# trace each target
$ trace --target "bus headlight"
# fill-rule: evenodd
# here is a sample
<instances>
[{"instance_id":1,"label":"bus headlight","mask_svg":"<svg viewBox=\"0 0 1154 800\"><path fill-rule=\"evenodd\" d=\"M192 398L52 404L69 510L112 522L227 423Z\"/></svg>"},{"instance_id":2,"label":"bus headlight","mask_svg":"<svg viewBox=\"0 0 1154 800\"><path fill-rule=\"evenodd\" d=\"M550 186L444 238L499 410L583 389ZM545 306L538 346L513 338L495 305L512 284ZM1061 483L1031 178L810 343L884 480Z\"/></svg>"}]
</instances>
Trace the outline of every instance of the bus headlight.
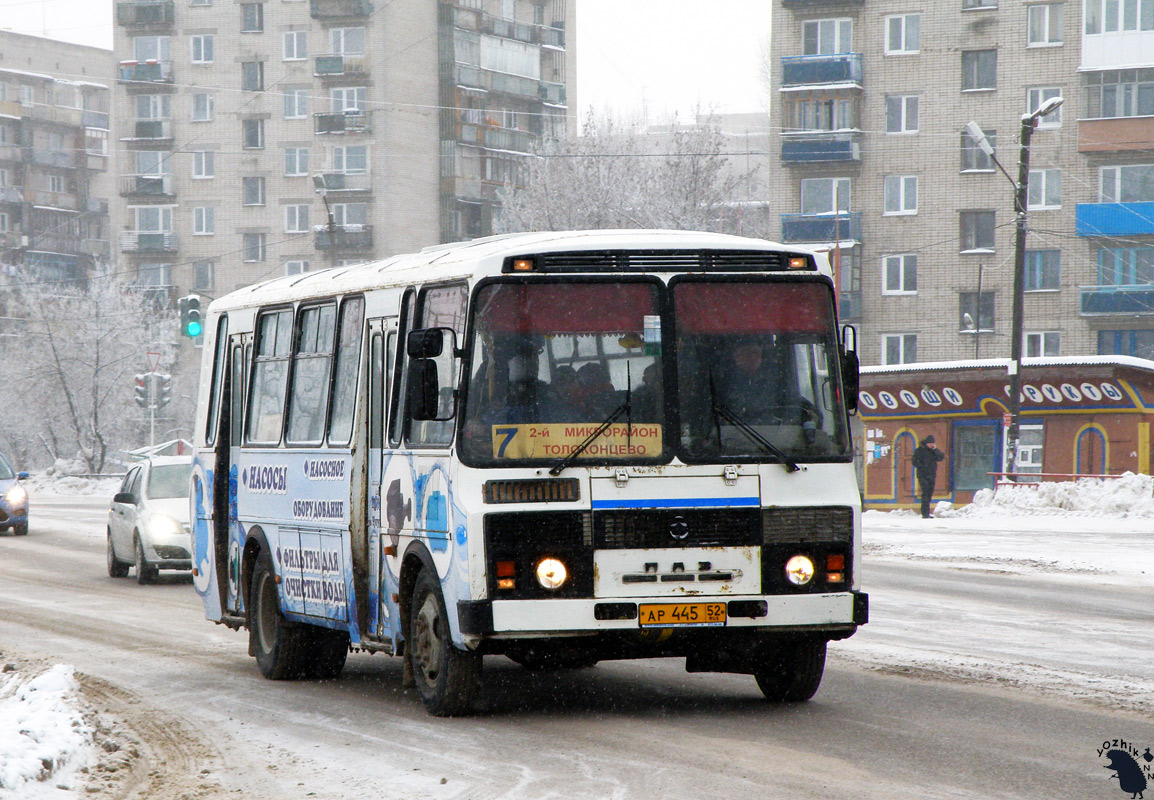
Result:
<instances>
[{"instance_id":1,"label":"bus headlight","mask_svg":"<svg viewBox=\"0 0 1154 800\"><path fill-rule=\"evenodd\" d=\"M560 588L568 579L567 567L560 560L553 558L545 558L538 563L536 569L536 577L541 586L546 589L553 590Z\"/></svg>"},{"instance_id":2,"label":"bus headlight","mask_svg":"<svg viewBox=\"0 0 1154 800\"><path fill-rule=\"evenodd\" d=\"M786 575L789 581L795 585L800 586L806 585L813 579L815 572L815 567L813 562L809 557L801 555L795 555L788 560L785 567Z\"/></svg>"},{"instance_id":3,"label":"bus headlight","mask_svg":"<svg viewBox=\"0 0 1154 800\"><path fill-rule=\"evenodd\" d=\"M27 500L27 492L21 485L14 485L5 495L5 499L10 506L16 507L23 506Z\"/></svg>"}]
</instances>

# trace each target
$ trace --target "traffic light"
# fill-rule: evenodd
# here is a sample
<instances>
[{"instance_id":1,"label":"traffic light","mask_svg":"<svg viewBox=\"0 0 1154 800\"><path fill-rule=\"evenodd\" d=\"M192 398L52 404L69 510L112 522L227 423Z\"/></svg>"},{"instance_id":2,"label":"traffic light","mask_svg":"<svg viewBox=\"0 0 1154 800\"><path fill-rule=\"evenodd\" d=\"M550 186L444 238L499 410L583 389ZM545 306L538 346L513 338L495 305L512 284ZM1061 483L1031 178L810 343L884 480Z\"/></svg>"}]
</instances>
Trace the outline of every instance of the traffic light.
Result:
<instances>
[{"instance_id":1,"label":"traffic light","mask_svg":"<svg viewBox=\"0 0 1154 800\"><path fill-rule=\"evenodd\" d=\"M154 373L153 377L157 387L156 398L156 407L159 409L165 407L171 400L172 383L171 376L167 374L158 374Z\"/></svg>"},{"instance_id":2,"label":"traffic light","mask_svg":"<svg viewBox=\"0 0 1154 800\"><path fill-rule=\"evenodd\" d=\"M150 377L151 373L145 374L135 374L135 387L134 391L136 404L143 408L148 408L150 404L149 391Z\"/></svg>"},{"instance_id":3,"label":"traffic light","mask_svg":"<svg viewBox=\"0 0 1154 800\"><path fill-rule=\"evenodd\" d=\"M203 330L201 311L200 297L196 295L190 295L179 299L178 304L180 315L181 334L193 338L200 336Z\"/></svg>"}]
</instances>

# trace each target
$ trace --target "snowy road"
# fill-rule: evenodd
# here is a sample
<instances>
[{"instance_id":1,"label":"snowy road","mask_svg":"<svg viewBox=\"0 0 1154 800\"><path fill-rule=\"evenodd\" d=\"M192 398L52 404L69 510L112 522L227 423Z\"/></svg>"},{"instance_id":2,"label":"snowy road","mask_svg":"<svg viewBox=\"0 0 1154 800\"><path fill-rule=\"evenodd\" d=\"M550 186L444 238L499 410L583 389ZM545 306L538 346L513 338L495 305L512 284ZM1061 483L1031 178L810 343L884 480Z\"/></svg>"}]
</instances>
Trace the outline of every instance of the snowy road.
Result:
<instances>
[{"instance_id":1,"label":"snowy road","mask_svg":"<svg viewBox=\"0 0 1154 800\"><path fill-rule=\"evenodd\" d=\"M430 719L415 696L400 689L400 660L354 654L339 682L273 683L260 678L242 636L206 622L187 577L164 575L155 587L108 579L104 570L103 501L37 499L28 538L0 537L0 660L75 666L106 727L128 727L141 755L121 771L132 780L49 791L36 797L221 798L251 793L270 798L700 798L1002 798L1106 798L1120 796L1096 750L1107 736L1154 747L1154 581L1146 571L1143 523L1102 522L1054 547L1043 524L1026 536L1002 522L943 520L922 524L891 515L866 515L870 557L864 577L872 600L872 622L854 639L833 645L826 680L814 701L798 706L770 707L749 677L685 673L681 661L620 662L581 672L534 675L502 659L487 659L481 712L467 719ZM1113 569L1101 557L1113 544L1128 555Z\"/></svg>"}]
</instances>

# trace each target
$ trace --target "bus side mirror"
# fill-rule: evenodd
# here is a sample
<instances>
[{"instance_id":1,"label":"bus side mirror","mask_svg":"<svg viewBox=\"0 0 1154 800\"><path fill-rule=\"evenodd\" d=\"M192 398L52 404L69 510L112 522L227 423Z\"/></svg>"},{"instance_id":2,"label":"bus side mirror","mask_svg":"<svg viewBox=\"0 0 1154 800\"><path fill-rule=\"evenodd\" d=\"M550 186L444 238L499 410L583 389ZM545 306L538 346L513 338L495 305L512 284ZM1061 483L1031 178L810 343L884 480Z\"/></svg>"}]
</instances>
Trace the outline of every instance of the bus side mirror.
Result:
<instances>
[{"instance_id":1,"label":"bus side mirror","mask_svg":"<svg viewBox=\"0 0 1154 800\"><path fill-rule=\"evenodd\" d=\"M414 359L434 359L440 357L445 351L451 354L455 352L455 331L450 328L429 328L410 331L407 340L407 355Z\"/></svg>"},{"instance_id":2,"label":"bus side mirror","mask_svg":"<svg viewBox=\"0 0 1154 800\"><path fill-rule=\"evenodd\" d=\"M858 407L858 397L860 386L860 363L856 351L856 329L848 325L842 328L841 357L841 368L846 407L850 413L856 412Z\"/></svg>"},{"instance_id":3,"label":"bus side mirror","mask_svg":"<svg viewBox=\"0 0 1154 800\"><path fill-rule=\"evenodd\" d=\"M436 361L431 358L413 358L409 366L407 406L412 420L437 420L439 389L438 373Z\"/></svg>"}]
</instances>

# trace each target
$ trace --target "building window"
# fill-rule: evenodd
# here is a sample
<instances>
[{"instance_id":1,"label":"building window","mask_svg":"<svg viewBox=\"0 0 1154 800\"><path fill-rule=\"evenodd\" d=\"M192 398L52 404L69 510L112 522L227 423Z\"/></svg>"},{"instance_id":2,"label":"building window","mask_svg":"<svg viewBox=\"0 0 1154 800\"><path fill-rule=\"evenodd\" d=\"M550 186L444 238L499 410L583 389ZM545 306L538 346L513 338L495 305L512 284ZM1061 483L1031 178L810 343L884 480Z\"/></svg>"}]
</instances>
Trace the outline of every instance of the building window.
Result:
<instances>
[{"instance_id":1,"label":"building window","mask_svg":"<svg viewBox=\"0 0 1154 800\"><path fill-rule=\"evenodd\" d=\"M883 278L882 295L902 295L915 294L917 290L917 255L913 254L890 255L883 258Z\"/></svg>"},{"instance_id":2,"label":"building window","mask_svg":"<svg viewBox=\"0 0 1154 800\"><path fill-rule=\"evenodd\" d=\"M266 201L265 190L265 179L262 177L242 177L242 201L244 206L264 206Z\"/></svg>"},{"instance_id":3,"label":"building window","mask_svg":"<svg viewBox=\"0 0 1154 800\"><path fill-rule=\"evenodd\" d=\"M995 247L995 212L990 210L959 211L961 252L992 252Z\"/></svg>"},{"instance_id":4,"label":"building window","mask_svg":"<svg viewBox=\"0 0 1154 800\"><path fill-rule=\"evenodd\" d=\"M136 62L157 61L163 62L170 60L170 36L143 36L133 38L133 55Z\"/></svg>"},{"instance_id":5,"label":"building window","mask_svg":"<svg viewBox=\"0 0 1154 800\"><path fill-rule=\"evenodd\" d=\"M891 16L886 18L886 40L885 51L887 55L912 54L919 52L920 46L920 14L905 14L907 15Z\"/></svg>"},{"instance_id":6,"label":"building window","mask_svg":"<svg viewBox=\"0 0 1154 800\"><path fill-rule=\"evenodd\" d=\"M1138 116L1154 116L1154 68L1124 70L1109 70L1098 72L1087 72L1083 74L1084 94L1086 98L1086 117L1091 118L1112 118ZM1150 0L1150 5L1154 8L1154 0Z\"/></svg>"},{"instance_id":7,"label":"building window","mask_svg":"<svg viewBox=\"0 0 1154 800\"><path fill-rule=\"evenodd\" d=\"M191 61L195 64L208 64L214 62L214 38L212 34L203 34L190 37L191 50Z\"/></svg>"},{"instance_id":8,"label":"building window","mask_svg":"<svg viewBox=\"0 0 1154 800\"><path fill-rule=\"evenodd\" d=\"M1154 360L1154 330L1142 330L1103 330L1098 332L1098 355L1123 355Z\"/></svg>"},{"instance_id":9,"label":"building window","mask_svg":"<svg viewBox=\"0 0 1154 800\"><path fill-rule=\"evenodd\" d=\"M1060 289L1060 272L1061 250L1027 250L1025 254L1025 262L1024 287L1026 291L1051 291Z\"/></svg>"},{"instance_id":10,"label":"building window","mask_svg":"<svg viewBox=\"0 0 1154 800\"><path fill-rule=\"evenodd\" d=\"M105 129L95 128L85 128L86 152L91 155L107 156L109 143L109 131Z\"/></svg>"},{"instance_id":11,"label":"building window","mask_svg":"<svg viewBox=\"0 0 1154 800\"><path fill-rule=\"evenodd\" d=\"M355 27L353 28L331 28L329 32L330 38L330 52L335 55L365 55L365 27Z\"/></svg>"},{"instance_id":12,"label":"building window","mask_svg":"<svg viewBox=\"0 0 1154 800\"><path fill-rule=\"evenodd\" d=\"M997 9L998 5L997 0L962 0L962 10L982 10Z\"/></svg>"},{"instance_id":13,"label":"building window","mask_svg":"<svg viewBox=\"0 0 1154 800\"><path fill-rule=\"evenodd\" d=\"M1154 3L1148 0L1086 0L1084 8L1085 34L1112 33L1122 31L1154 31Z\"/></svg>"},{"instance_id":14,"label":"building window","mask_svg":"<svg viewBox=\"0 0 1154 800\"><path fill-rule=\"evenodd\" d=\"M884 176L884 194L883 215L911 215L917 213L917 202L918 180L917 176Z\"/></svg>"},{"instance_id":15,"label":"building window","mask_svg":"<svg viewBox=\"0 0 1154 800\"><path fill-rule=\"evenodd\" d=\"M367 91L366 87L335 87L330 90L330 108L332 112L355 111L364 111Z\"/></svg>"},{"instance_id":16,"label":"building window","mask_svg":"<svg viewBox=\"0 0 1154 800\"><path fill-rule=\"evenodd\" d=\"M194 272L193 289L200 291L212 291L215 287L215 262L211 261L198 261L194 263Z\"/></svg>"},{"instance_id":17,"label":"building window","mask_svg":"<svg viewBox=\"0 0 1154 800\"><path fill-rule=\"evenodd\" d=\"M138 277L137 281L138 285L153 287L168 287L173 285L171 279L171 264L144 263L139 265L138 270Z\"/></svg>"},{"instance_id":18,"label":"building window","mask_svg":"<svg viewBox=\"0 0 1154 800\"><path fill-rule=\"evenodd\" d=\"M63 176L57 175L48 175L48 191L55 193L63 193L65 190L65 182Z\"/></svg>"},{"instance_id":19,"label":"building window","mask_svg":"<svg viewBox=\"0 0 1154 800\"><path fill-rule=\"evenodd\" d=\"M919 129L919 97L915 95L886 95L886 119L887 133L917 133Z\"/></svg>"},{"instance_id":20,"label":"building window","mask_svg":"<svg viewBox=\"0 0 1154 800\"><path fill-rule=\"evenodd\" d=\"M260 119L249 119L242 121L242 140L244 149L259 149L264 147L264 121Z\"/></svg>"},{"instance_id":21,"label":"building window","mask_svg":"<svg viewBox=\"0 0 1154 800\"><path fill-rule=\"evenodd\" d=\"M264 26L263 3L241 3L241 33L256 33L263 32Z\"/></svg>"},{"instance_id":22,"label":"building window","mask_svg":"<svg viewBox=\"0 0 1154 800\"><path fill-rule=\"evenodd\" d=\"M993 159L984 152L964 129L961 134L961 172L973 172L977 171L984 172L993 171L995 167ZM993 130L982 129L991 148L996 150L997 132Z\"/></svg>"},{"instance_id":23,"label":"building window","mask_svg":"<svg viewBox=\"0 0 1154 800\"><path fill-rule=\"evenodd\" d=\"M1029 332L1024 334L1024 355L1031 358L1042 357L1055 357L1060 355L1060 331L1047 331L1045 332Z\"/></svg>"},{"instance_id":24,"label":"building window","mask_svg":"<svg viewBox=\"0 0 1154 800\"><path fill-rule=\"evenodd\" d=\"M308 89L289 89L284 92L284 118L289 119L298 119L307 117L308 113Z\"/></svg>"},{"instance_id":25,"label":"building window","mask_svg":"<svg viewBox=\"0 0 1154 800\"><path fill-rule=\"evenodd\" d=\"M1099 272L1098 280L1100 286L1149 286L1154 284L1154 247L1126 247L1124 248L1103 248L1098 251Z\"/></svg>"},{"instance_id":26,"label":"building window","mask_svg":"<svg viewBox=\"0 0 1154 800\"><path fill-rule=\"evenodd\" d=\"M340 226L365 226L368 222L368 203L337 203L331 205L333 224Z\"/></svg>"},{"instance_id":27,"label":"building window","mask_svg":"<svg viewBox=\"0 0 1154 800\"><path fill-rule=\"evenodd\" d=\"M1044 46L1059 45L1063 43L1062 29L1063 3L1047 3L1027 6L1028 22L1028 46Z\"/></svg>"},{"instance_id":28,"label":"building window","mask_svg":"<svg viewBox=\"0 0 1154 800\"><path fill-rule=\"evenodd\" d=\"M144 176L161 176L169 174L171 170L170 153L163 151L136 151L135 156L137 174Z\"/></svg>"},{"instance_id":29,"label":"building window","mask_svg":"<svg viewBox=\"0 0 1154 800\"><path fill-rule=\"evenodd\" d=\"M852 19L822 19L803 22L803 55L827 55L852 52Z\"/></svg>"},{"instance_id":30,"label":"building window","mask_svg":"<svg viewBox=\"0 0 1154 800\"><path fill-rule=\"evenodd\" d=\"M212 0L189 0L189 6L212 6Z\"/></svg>"},{"instance_id":31,"label":"building window","mask_svg":"<svg viewBox=\"0 0 1154 800\"><path fill-rule=\"evenodd\" d=\"M897 365L917 362L917 335L912 333L899 333L897 334L885 334L881 336L882 365Z\"/></svg>"},{"instance_id":32,"label":"building window","mask_svg":"<svg viewBox=\"0 0 1154 800\"><path fill-rule=\"evenodd\" d=\"M1055 209L1061 207L1061 169L1040 169L1038 170L1030 170L1029 175L1028 199L1027 206L1029 210L1038 210Z\"/></svg>"},{"instance_id":33,"label":"building window","mask_svg":"<svg viewBox=\"0 0 1154 800\"><path fill-rule=\"evenodd\" d=\"M310 271L310 262L303 260L291 260L284 263L284 271L286 276L301 274Z\"/></svg>"},{"instance_id":34,"label":"building window","mask_svg":"<svg viewBox=\"0 0 1154 800\"><path fill-rule=\"evenodd\" d=\"M297 148L285 148L285 165L284 172L285 176L303 176L308 175L309 169L308 148L295 147Z\"/></svg>"},{"instance_id":35,"label":"building window","mask_svg":"<svg viewBox=\"0 0 1154 800\"><path fill-rule=\"evenodd\" d=\"M987 90L996 88L997 49L992 49L962 51L962 91L968 91Z\"/></svg>"},{"instance_id":36,"label":"building window","mask_svg":"<svg viewBox=\"0 0 1154 800\"><path fill-rule=\"evenodd\" d=\"M242 89L246 91L263 91L264 87L264 63L260 61L242 62Z\"/></svg>"},{"instance_id":37,"label":"building window","mask_svg":"<svg viewBox=\"0 0 1154 800\"><path fill-rule=\"evenodd\" d=\"M260 233L247 233L243 235L243 261L248 263L257 262L264 262L266 259L266 234Z\"/></svg>"},{"instance_id":38,"label":"building window","mask_svg":"<svg viewBox=\"0 0 1154 800\"><path fill-rule=\"evenodd\" d=\"M214 114L214 95L210 93L194 93L192 96L192 105L191 118L193 122L212 121Z\"/></svg>"},{"instance_id":39,"label":"building window","mask_svg":"<svg viewBox=\"0 0 1154 800\"><path fill-rule=\"evenodd\" d=\"M282 57L283 61L303 60L307 58L307 31L291 31L283 34L283 53Z\"/></svg>"},{"instance_id":40,"label":"building window","mask_svg":"<svg viewBox=\"0 0 1154 800\"><path fill-rule=\"evenodd\" d=\"M1100 202L1106 203L1154 202L1154 164L1104 167L1100 168Z\"/></svg>"},{"instance_id":41,"label":"building window","mask_svg":"<svg viewBox=\"0 0 1154 800\"><path fill-rule=\"evenodd\" d=\"M959 308L958 331L987 330L993 330L995 326L995 293L983 291L980 297L980 308L978 302L978 292L959 292Z\"/></svg>"},{"instance_id":42,"label":"building window","mask_svg":"<svg viewBox=\"0 0 1154 800\"><path fill-rule=\"evenodd\" d=\"M838 213L847 212L850 208L850 177L842 178L801 179L801 213L809 215L831 215L835 213L835 208Z\"/></svg>"},{"instance_id":43,"label":"building window","mask_svg":"<svg viewBox=\"0 0 1154 800\"><path fill-rule=\"evenodd\" d=\"M1043 88L1031 88L1027 90L1027 114L1033 114L1045 101L1062 96L1062 91L1060 87L1045 87ZM1061 127L1061 105L1053 111L1038 119L1036 128L1041 129L1053 129Z\"/></svg>"},{"instance_id":44,"label":"building window","mask_svg":"<svg viewBox=\"0 0 1154 800\"><path fill-rule=\"evenodd\" d=\"M368 147L364 144L354 146L334 146L331 155L332 172L350 174L362 174L368 172Z\"/></svg>"},{"instance_id":45,"label":"building window","mask_svg":"<svg viewBox=\"0 0 1154 800\"><path fill-rule=\"evenodd\" d=\"M197 179L208 179L214 177L214 151L192 151L192 178Z\"/></svg>"},{"instance_id":46,"label":"building window","mask_svg":"<svg viewBox=\"0 0 1154 800\"><path fill-rule=\"evenodd\" d=\"M307 233L309 230L309 206L303 204L299 205L286 205L284 208L284 229L286 233Z\"/></svg>"},{"instance_id":47,"label":"building window","mask_svg":"<svg viewBox=\"0 0 1154 800\"><path fill-rule=\"evenodd\" d=\"M9 214L6 212L0 212L0 232L7 232L11 231Z\"/></svg>"},{"instance_id":48,"label":"building window","mask_svg":"<svg viewBox=\"0 0 1154 800\"><path fill-rule=\"evenodd\" d=\"M193 207L193 235L204 236L213 235L215 232L215 216L213 207Z\"/></svg>"}]
</instances>

